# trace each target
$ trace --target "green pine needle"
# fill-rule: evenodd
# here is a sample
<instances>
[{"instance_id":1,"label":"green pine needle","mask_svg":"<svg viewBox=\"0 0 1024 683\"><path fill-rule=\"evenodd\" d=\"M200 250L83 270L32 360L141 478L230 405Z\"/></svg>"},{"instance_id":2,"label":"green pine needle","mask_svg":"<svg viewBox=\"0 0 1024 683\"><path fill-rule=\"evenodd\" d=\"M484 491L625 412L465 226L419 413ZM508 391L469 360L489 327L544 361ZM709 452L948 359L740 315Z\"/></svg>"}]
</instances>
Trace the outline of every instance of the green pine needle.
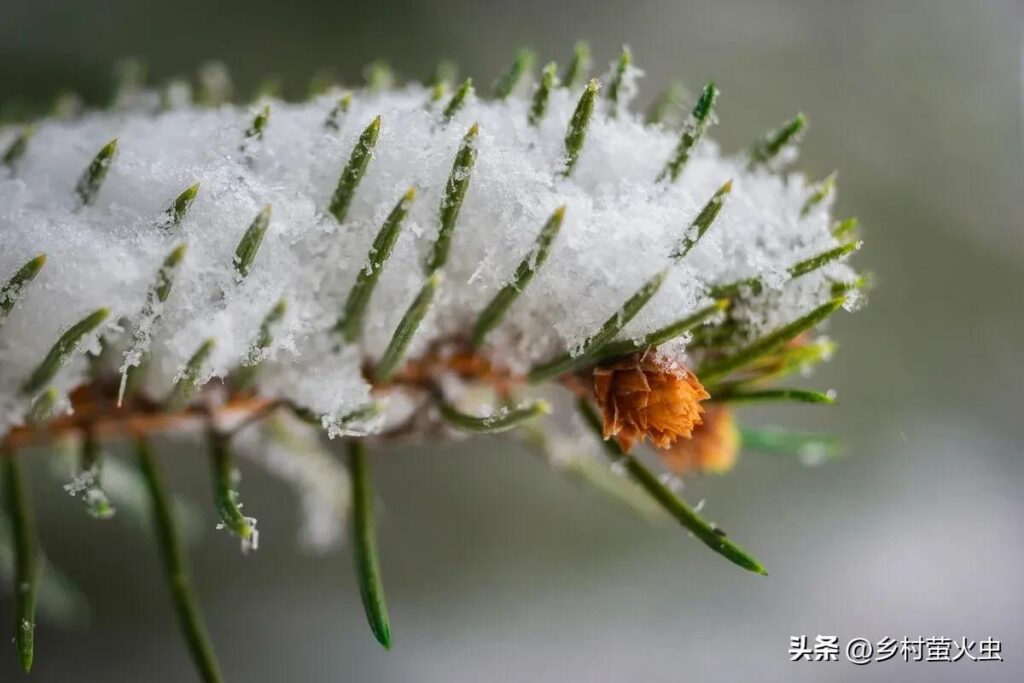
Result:
<instances>
[{"instance_id":1,"label":"green pine needle","mask_svg":"<svg viewBox=\"0 0 1024 683\"><path fill-rule=\"evenodd\" d=\"M600 88L600 84L596 79L592 79L585 88L570 120L565 138L565 163L562 173L563 177L569 177L573 172L585 142L588 127L592 117L598 92Z\"/></svg>"},{"instance_id":2,"label":"green pine needle","mask_svg":"<svg viewBox=\"0 0 1024 683\"><path fill-rule=\"evenodd\" d=\"M141 318L155 320L154 312L158 303L164 302L170 294L173 284L175 272L186 252L186 245L182 243L175 247L165 259L158 271L156 281L149 291L141 313ZM125 397L133 394L137 386L146 361L144 354L137 364L128 366L123 373L118 395L118 406L122 403Z\"/></svg>"},{"instance_id":3,"label":"green pine needle","mask_svg":"<svg viewBox=\"0 0 1024 683\"><path fill-rule=\"evenodd\" d=\"M237 493L234 489L235 481L235 472L234 457L231 450L228 437L211 428L207 432L207 439L210 452L214 499L215 507L222 523L227 530L244 541L248 541L253 537L254 529L250 521L241 511Z\"/></svg>"},{"instance_id":4,"label":"green pine needle","mask_svg":"<svg viewBox=\"0 0 1024 683\"><path fill-rule=\"evenodd\" d=\"M198 385L203 366L215 348L215 340L211 338L203 342L189 359L179 376L166 402L168 410L175 411L183 409L191 399Z\"/></svg>"},{"instance_id":5,"label":"green pine needle","mask_svg":"<svg viewBox=\"0 0 1024 683\"><path fill-rule=\"evenodd\" d=\"M749 168L752 170L757 167L766 165L773 161L783 149L789 146L798 144L807 125L807 119L802 113L798 113L794 118L786 122L779 128L768 133L754 145L750 152Z\"/></svg>"},{"instance_id":6,"label":"green pine needle","mask_svg":"<svg viewBox=\"0 0 1024 683\"><path fill-rule=\"evenodd\" d=\"M528 120L529 124L534 127L538 126L543 119L546 112L549 98L553 89L557 87L557 66L555 62L549 62L543 70L540 84L537 87L532 99Z\"/></svg>"},{"instance_id":7,"label":"green pine needle","mask_svg":"<svg viewBox=\"0 0 1024 683\"><path fill-rule=\"evenodd\" d=\"M23 384L21 388L21 393L26 396L33 397L51 381L62 366L76 349L83 338L98 327L109 315L109 309L101 307L73 325L64 332L45 357Z\"/></svg>"},{"instance_id":8,"label":"green pine needle","mask_svg":"<svg viewBox=\"0 0 1024 683\"><path fill-rule=\"evenodd\" d=\"M788 271L791 278L796 278L819 269L831 262L835 261L844 257L850 253L857 250L862 246L862 242L853 242L833 248L815 256L804 260L790 267Z\"/></svg>"},{"instance_id":9,"label":"green pine needle","mask_svg":"<svg viewBox=\"0 0 1024 683\"><path fill-rule=\"evenodd\" d=\"M38 274L46 262L46 254L40 254L27 261L0 289L0 326L17 303L23 290Z\"/></svg>"},{"instance_id":10,"label":"green pine needle","mask_svg":"<svg viewBox=\"0 0 1024 683\"><path fill-rule=\"evenodd\" d=\"M565 453L556 450L543 427L535 423L526 423L518 431L525 442L550 467L569 478L574 484L582 485L603 495L651 523L664 521L665 517L664 510L645 492L627 478L617 475L602 461L584 452L567 457Z\"/></svg>"},{"instance_id":11,"label":"green pine needle","mask_svg":"<svg viewBox=\"0 0 1024 683\"><path fill-rule=\"evenodd\" d=\"M532 370L528 376L528 381L535 383L559 376L575 370L593 361L595 355L599 355L603 347L618 335L621 330L635 317L658 291L667 274L668 270L664 269L643 284L613 315L608 318L597 333L585 340L577 356L565 354Z\"/></svg>"},{"instance_id":12,"label":"green pine needle","mask_svg":"<svg viewBox=\"0 0 1024 683\"><path fill-rule=\"evenodd\" d=\"M784 401L788 401L804 403L833 405L837 402L832 394L813 391L782 388L758 390L747 390L737 387L720 385L712 396L711 401L721 403L758 403Z\"/></svg>"},{"instance_id":13,"label":"green pine needle","mask_svg":"<svg viewBox=\"0 0 1024 683\"><path fill-rule=\"evenodd\" d=\"M624 356L647 348L659 346L688 332L705 321L727 309L731 304L730 299L721 299L689 316L683 318L638 339L627 339L606 344L600 351L595 354L595 360L602 360Z\"/></svg>"},{"instance_id":14,"label":"green pine needle","mask_svg":"<svg viewBox=\"0 0 1024 683\"><path fill-rule=\"evenodd\" d=\"M838 240L842 241L854 236L859 228L859 220L855 217L851 217L834 223L831 228L832 235Z\"/></svg>"},{"instance_id":15,"label":"green pine needle","mask_svg":"<svg viewBox=\"0 0 1024 683\"><path fill-rule=\"evenodd\" d=\"M852 242L831 249L799 262L788 268L787 272L790 278L796 278L817 270L831 262L842 258L861 247L863 242ZM736 298L748 293L754 295L760 294L764 288L764 283L757 277L753 277L725 284L712 286L709 290L709 295L717 298L724 297ZM840 282L840 288L833 287L833 295L837 296L846 291ZM849 288L856 287L852 284Z\"/></svg>"},{"instance_id":16,"label":"green pine needle","mask_svg":"<svg viewBox=\"0 0 1024 683\"><path fill-rule=\"evenodd\" d=\"M157 301L162 302L166 301L171 291L173 284L174 273L184 257L186 250L186 245L183 243L175 247L165 259L158 273L157 280L152 291L154 296Z\"/></svg>"},{"instance_id":17,"label":"green pine needle","mask_svg":"<svg viewBox=\"0 0 1024 683\"><path fill-rule=\"evenodd\" d=\"M253 346L254 350L258 353L269 347L273 340L273 336L271 330L273 326L281 320L287 311L287 300L282 298L275 305L268 313L263 320L260 327L257 338Z\"/></svg>"},{"instance_id":18,"label":"green pine needle","mask_svg":"<svg viewBox=\"0 0 1024 683\"><path fill-rule=\"evenodd\" d=\"M530 283L538 270L542 267L559 232L564 218L565 206L555 211L541 230L535 242L534 248L520 263L511 281L499 291L480 315L474 327L472 342L474 348L480 347L488 333L498 325L509 308Z\"/></svg>"},{"instance_id":19,"label":"green pine needle","mask_svg":"<svg viewBox=\"0 0 1024 683\"><path fill-rule=\"evenodd\" d=\"M762 357L762 362L752 375L730 382L730 386L739 387L763 382L769 379L784 377L796 372L805 370L830 358L835 351L837 344L826 337L820 337L812 342L805 344L800 344L789 347L785 346L772 353Z\"/></svg>"},{"instance_id":20,"label":"green pine needle","mask_svg":"<svg viewBox=\"0 0 1024 683\"><path fill-rule=\"evenodd\" d=\"M196 198L200 187L200 183L196 183L183 191L173 202L164 213L158 226L164 229L168 229L179 225L185 217Z\"/></svg>"},{"instance_id":21,"label":"green pine needle","mask_svg":"<svg viewBox=\"0 0 1024 683\"><path fill-rule=\"evenodd\" d=\"M518 51L514 61L507 71L497 79L493 87L493 94L496 99L501 100L507 99L514 91L516 87L531 70L536 56L533 51L523 48Z\"/></svg>"},{"instance_id":22,"label":"green pine needle","mask_svg":"<svg viewBox=\"0 0 1024 683\"><path fill-rule=\"evenodd\" d=\"M34 126L26 126L14 139L5 151L0 162L5 166L13 170L18 162L24 155L27 149L29 142L35 131Z\"/></svg>"},{"instance_id":23,"label":"green pine needle","mask_svg":"<svg viewBox=\"0 0 1024 683\"><path fill-rule=\"evenodd\" d=\"M221 62L208 62L200 67L195 99L195 103L200 106L217 107L230 102L234 91L234 85L230 73Z\"/></svg>"},{"instance_id":24,"label":"green pine needle","mask_svg":"<svg viewBox=\"0 0 1024 683\"><path fill-rule=\"evenodd\" d=\"M732 179L729 179L717 190L690 225L671 256L677 262L685 257L705 234L717 217L724 205L726 197L732 190Z\"/></svg>"},{"instance_id":25,"label":"green pine needle","mask_svg":"<svg viewBox=\"0 0 1024 683\"><path fill-rule=\"evenodd\" d=\"M263 140L265 128L269 121L270 111L269 105L265 105L255 116L251 125L244 133L241 149L244 152L249 144Z\"/></svg>"},{"instance_id":26,"label":"green pine needle","mask_svg":"<svg viewBox=\"0 0 1024 683\"><path fill-rule=\"evenodd\" d=\"M550 404L542 400L522 404L515 408L503 408L488 416L480 417L469 415L459 411L449 403L443 401L439 402L439 410L442 417L448 424L456 428L467 432L492 434L506 432L516 428L523 423L539 416L549 414L551 410Z\"/></svg>"},{"instance_id":27,"label":"green pine needle","mask_svg":"<svg viewBox=\"0 0 1024 683\"><path fill-rule=\"evenodd\" d=\"M872 283L870 274L860 276L849 282L834 282L831 287L831 294L834 296L840 296L852 291L863 291L870 288Z\"/></svg>"},{"instance_id":28,"label":"green pine needle","mask_svg":"<svg viewBox=\"0 0 1024 683\"><path fill-rule=\"evenodd\" d=\"M722 347L733 346L736 339L743 333L743 327L735 320L726 319L717 324L713 323L696 328L687 347L707 349L718 349Z\"/></svg>"},{"instance_id":29,"label":"green pine needle","mask_svg":"<svg viewBox=\"0 0 1024 683\"><path fill-rule=\"evenodd\" d=\"M307 90L308 98L312 99L325 94L335 87L335 75L328 69L322 69L315 72L310 79Z\"/></svg>"},{"instance_id":30,"label":"green pine needle","mask_svg":"<svg viewBox=\"0 0 1024 683\"><path fill-rule=\"evenodd\" d=\"M442 114L443 118L446 122L451 121L454 116L464 107L469 97L473 95L474 91L472 78L466 78L453 95L447 104Z\"/></svg>"},{"instance_id":31,"label":"green pine needle","mask_svg":"<svg viewBox=\"0 0 1024 683\"><path fill-rule=\"evenodd\" d=\"M801 210L801 217L806 217L817 206L830 196L834 190L837 177L837 172L833 171L817 185L812 193L805 202Z\"/></svg>"},{"instance_id":32,"label":"green pine needle","mask_svg":"<svg viewBox=\"0 0 1024 683\"><path fill-rule=\"evenodd\" d=\"M39 395L32 401L29 412L29 422L34 425L41 424L50 418L57 401L59 394L56 388L51 386Z\"/></svg>"},{"instance_id":33,"label":"green pine needle","mask_svg":"<svg viewBox=\"0 0 1024 683\"><path fill-rule=\"evenodd\" d=\"M273 340L272 327L282 319L287 310L287 300L281 298L262 320L256 340L249 349L248 357L252 359L250 363L237 369L232 379L234 384L240 390L247 390L253 387L258 376L261 363L260 359L264 351L269 347Z\"/></svg>"},{"instance_id":34,"label":"green pine needle","mask_svg":"<svg viewBox=\"0 0 1024 683\"><path fill-rule=\"evenodd\" d=\"M425 262L425 268L428 275L442 268L447 260L456 223L471 178L472 172L477 156L477 145L478 127L475 123L464 136L454 161L452 169L446 183L444 195L440 207L440 229Z\"/></svg>"},{"instance_id":35,"label":"green pine needle","mask_svg":"<svg viewBox=\"0 0 1024 683\"><path fill-rule=\"evenodd\" d=\"M211 642L204 626L188 573L183 547L172 509L172 502L164 484L163 476L149 443L141 437L137 443L137 455L152 507L152 520L179 624L200 677L204 683L224 683Z\"/></svg>"},{"instance_id":36,"label":"green pine needle","mask_svg":"<svg viewBox=\"0 0 1024 683\"><path fill-rule=\"evenodd\" d=\"M83 206L88 206L93 203L104 181L118 149L118 143L116 137L102 147L78 181L75 188L75 193Z\"/></svg>"},{"instance_id":37,"label":"green pine needle","mask_svg":"<svg viewBox=\"0 0 1024 683\"><path fill-rule=\"evenodd\" d=\"M618 113L618 106L621 93L623 88L625 75L632 62L632 53L628 46L623 46L613 76L606 92L606 97L612 106L611 115L614 118Z\"/></svg>"},{"instance_id":38,"label":"green pine needle","mask_svg":"<svg viewBox=\"0 0 1024 683\"><path fill-rule=\"evenodd\" d=\"M430 91L430 95L428 99L428 108L443 99L447 90L446 84L442 82L443 83L437 83L431 86Z\"/></svg>"},{"instance_id":39,"label":"green pine needle","mask_svg":"<svg viewBox=\"0 0 1024 683\"><path fill-rule=\"evenodd\" d=\"M381 92L394 88L397 80L393 70L387 61L381 60L375 60L365 67L363 71L366 87L372 92Z\"/></svg>"},{"instance_id":40,"label":"green pine needle","mask_svg":"<svg viewBox=\"0 0 1024 683\"><path fill-rule=\"evenodd\" d=\"M441 272L435 272L427 278L425 283L401 319L385 351L377 365L374 372L374 377L377 383L384 383L393 375L403 360L408 347L420 325L430 308L435 294L441 280Z\"/></svg>"},{"instance_id":41,"label":"green pine needle","mask_svg":"<svg viewBox=\"0 0 1024 683\"><path fill-rule=\"evenodd\" d=\"M233 264L239 276L243 278L249 274L249 270L258 252L265 234L269 226L271 215L271 206L267 205L260 212L251 224L239 242L233 260Z\"/></svg>"},{"instance_id":42,"label":"green pine needle","mask_svg":"<svg viewBox=\"0 0 1024 683\"><path fill-rule=\"evenodd\" d=\"M739 298L747 294L755 295L760 294L763 290L764 286L759 277L754 277L719 285L715 285L709 288L708 292L709 296L716 298Z\"/></svg>"},{"instance_id":43,"label":"green pine needle","mask_svg":"<svg viewBox=\"0 0 1024 683\"><path fill-rule=\"evenodd\" d=\"M695 536L711 549L743 569L763 575L767 575L767 571L756 559L729 539L721 530L705 520L661 482L656 476L634 457L624 452L614 439L602 440L607 455L613 463L621 463L637 484L643 489L670 515ZM579 399L576 404L585 421L599 439L603 439L601 420L596 412L585 399Z\"/></svg>"},{"instance_id":44,"label":"green pine needle","mask_svg":"<svg viewBox=\"0 0 1024 683\"><path fill-rule=\"evenodd\" d=\"M585 80L591 69L591 54L589 46L586 42L580 41L574 47L572 56L566 67L561 80L562 87L572 89Z\"/></svg>"},{"instance_id":45,"label":"green pine needle","mask_svg":"<svg viewBox=\"0 0 1024 683\"><path fill-rule=\"evenodd\" d=\"M442 85L450 87L456 82L459 69L457 64L453 61L445 59L441 59L436 63L431 72L429 83L430 86Z\"/></svg>"},{"instance_id":46,"label":"green pine needle","mask_svg":"<svg viewBox=\"0 0 1024 683\"><path fill-rule=\"evenodd\" d=\"M378 139L381 125L381 117L377 116L366 128L355 145L347 163L341 174L337 186L330 203L329 210L339 224L344 222L353 197L365 173Z\"/></svg>"},{"instance_id":47,"label":"green pine needle","mask_svg":"<svg viewBox=\"0 0 1024 683\"><path fill-rule=\"evenodd\" d=\"M704 88L695 105L689 118L681 131L679 140L672 155L656 180L661 181L667 178L671 182L676 181L681 174L695 146L702 138L709 124L714 121L714 108L719 92L714 82L709 82Z\"/></svg>"},{"instance_id":48,"label":"green pine needle","mask_svg":"<svg viewBox=\"0 0 1024 683\"><path fill-rule=\"evenodd\" d=\"M81 496L87 512L93 519L104 520L112 518L116 511L101 487L102 469L103 471L102 448L94 429L85 428L81 442L79 462L79 471L83 473L91 473L91 481L87 491Z\"/></svg>"},{"instance_id":49,"label":"green pine needle","mask_svg":"<svg viewBox=\"0 0 1024 683\"><path fill-rule=\"evenodd\" d=\"M351 343L357 340L362 330L364 315L374 289L384 266L390 256L399 236L402 224L409 211L415 196L415 188L410 188L397 203L388 216L374 239L369 252L367 265L361 269L344 305L342 316L335 327L347 342Z\"/></svg>"},{"instance_id":50,"label":"green pine needle","mask_svg":"<svg viewBox=\"0 0 1024 683\"><path fill-rule=\"evenodd\" d=\"M365 445L359 440L354 440L349 443L348 463L352 486L353 552L362 601L371 630L379 643L386 649L391 649L391 634L381 573L374 508L374 493Z\"/></svg>"},{"instance_id":51,"label":"green pine needle","mask_svg":"<svg viewBox=\"0 0 1024 683\"><path fill-rule=\"evenodd\" d=\"M4 463L5 497L14 540L14 574L13 578L15 643L21 666L27 674L33 666L35 618L38 572L37 567L37 548L36 533L26 483L21 468L21 459L5 448L0 454L0 458Z\"/></svg>"},{"instance_id":52,"label":"green pine needle","mask_svg":"<svg viewBox=\"0 0 1024 683\"><path fill-rule=\"evenodd\" d=\"M739 430L741 444L744 449L750 449L770 454L787 455L796 455L810 462L815 462L834 458L843 455L844 445L842 439L836 435L795 432L779 428L766 427L756 428L744 428Z\"/></svg>"},{"instance_id":53,"label":"green pine needle","mask_svg":"<svg viewBox=\"0 0 1024 683\"><path fill-rule=\"evenodd\" d=\"M675 111L681 108L686 97L687 90L679 81L672 81L665 89L661 91L649 107L645 116L645 120L648 125L657 125L665 123Z\"/></svg>"},{"instance_id":54,"label":"green pine needle","mask_svg":"<svg viewBox=\"0 0 1024 683\"><path fill-rule=\"evenodd\" d=\"M731 355L720 359L713 359L703 364L696 374L706 386L711 386L717 380L773 351L796 336L820 323L845 303L845 298L838 297L820 306L809 313L770 333Z\"/></svg>"},{"instance_id":55,"label":"green pine needle","mask_svg":"<svg viewBox=\"0 0 1024 683\"><path fill-rule=\"evenodd\" d=\"M346 91L338 100L334 106L330 111L324 122L324 127L330 130L336 131L340 130L342 117L347 114L350 108L352 100L352 94Z\"/></svg>"},{"instance_id":56,"label":"green pine needle","mask_svg":"<svg viewBox=\"0 0 1024 683\"><path fill-rule=\"evenodd\" d=\"M268 74L259 81L254 92L253 101L256 102L266 99L279 98L283 87L283 83L281 77L275 74Z\"/></svg>"}]
</instances>

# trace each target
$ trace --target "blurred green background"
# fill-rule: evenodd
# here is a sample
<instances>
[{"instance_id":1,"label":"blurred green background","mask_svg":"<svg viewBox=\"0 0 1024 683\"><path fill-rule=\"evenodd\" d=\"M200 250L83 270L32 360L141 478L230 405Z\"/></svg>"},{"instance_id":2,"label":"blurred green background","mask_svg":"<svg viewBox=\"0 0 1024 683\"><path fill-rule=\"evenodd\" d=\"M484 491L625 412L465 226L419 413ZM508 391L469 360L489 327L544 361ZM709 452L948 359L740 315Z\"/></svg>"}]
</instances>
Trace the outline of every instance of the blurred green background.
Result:
<instances>
[{"instance_id":1,"label":"blurred green background","mask_svg":"<svg viewBox=\"0 0 1024 683\"><path fill-rule=\"evenodd\" d=\"M188 74L209 57L227 61L244 92L270 72L283 77L288 95L300 95L314 71L326 67L350 83L373 58L387 58L402 76L422 79L439 56L454 59L481 84L488 84L524 44L546 59L565 60L577 38L590 40L600 70L628 42L646 74L638 104L644 105L670 77L694 87L713 77L723 90L715 137L735 150L800 108L812 120L799 165L815 177L840 169L839 215L858 215L868 242L856 262L877 275L869 307L854 316L840 314L831 327L841 353L815 377L814 386L837 388L842 405L748 411L747 420L842 432L851 446L847 458L813 469L784 458L747 454L730 477L688 481L685 495L759 556L772 573L766 580L733 568L670 525L652 526L559 478L513 444L496 440L383 452L376 465L383 506L382 552L394 633L394 651L382 652L367 630L346 552L310 559L294 551L294 505L286 488L243 461L246 501L261 516L262 549L244 559L224 537L210 532L192 552L195 580L229 681L670 681L1021 680L1024 651L1024 464L1021 459L1024 321L1020 296L1024 265L1021 4L1009 1L720 0L716 2L351 2L0 0L0 94L25 106L46 102L62 87L102 102L113 63L126 56L143 59L155 80ZM94 599L89 628L38 627L35 681L184 681L193 678L149 539L123 525L92 523L54 481L39 459L32 468L42 536L51 557ZM789 663L789 635L868 637L935 636L1002 639L1005 663ZM204 461L180 447L163 449L175 489L189 492L213 528ZM0 659L0 680L19 680L12 646ZM0 619L12 610L2 597Z\"/></svg>"}]
</instances>

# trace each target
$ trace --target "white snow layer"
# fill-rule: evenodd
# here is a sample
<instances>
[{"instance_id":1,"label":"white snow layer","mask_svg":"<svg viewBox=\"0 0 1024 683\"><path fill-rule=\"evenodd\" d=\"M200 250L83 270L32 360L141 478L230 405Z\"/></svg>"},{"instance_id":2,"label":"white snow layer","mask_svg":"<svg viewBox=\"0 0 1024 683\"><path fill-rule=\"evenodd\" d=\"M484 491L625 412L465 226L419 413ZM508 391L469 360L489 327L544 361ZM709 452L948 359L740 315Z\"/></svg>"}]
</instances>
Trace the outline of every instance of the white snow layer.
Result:
<instances>
[{"instance_id":1,"label":"white snow layer","mask_svg":"<svg viewBox=\"0 0 1024 683\"><path fill-rule=\"evenodd\" d=\"M745 156L725 156L705 137L674 185L654 182L677 142L676 132L642 124L641 118L621 110L615 118L598 108L573 176L562 178L564 135L580 90L556 89L539 128L527 125L528 99L472 100L447 124L424 89L414 85L398 91L357 93L337 132L323 126L337 94L298 104L270 100L271 114L262 142L239 147L258 107L182 108L158 114L108 111L40 123L14 173L0 166L0 282L39 252L49 259L0 328L0 434L23 419L27 406L18 389L63 331L99 306L112 310L104 327L88 337L54 383L66 392L86 377L85 351L98 349L98 337L130 339L161 262L178 243L188 247L152 335L146 389L155 397L164 396L203 339L217 342L201 378L224 377L247 358L261 321L282 296L289 310L275 330L258 387L264 394L289 398L324 415L341 415L367 403L371 391L361 368L381 355L401 316L424 282L423 259L438 230L443 189L462 137L474 122L479 123L478 156L437 297L410 350L411 358L437 340L466 336L480 311L511 276L554 209L566 205L565 220L549 259L488 340L487 355L518 371L582 343L649 277L668 264L672 247L716 189L731 177L734 188L715 224L687 258L676 266L658 294L623 333L635 337L710 304L707 286L759 275L774 289L754 321L764 329L789 321L828 299L830 282L853 280L853 270L839 262L785 284L787 266L838 245L830 232L830 201L801 217L801 207L813 189L802 175L747 170ZM384 217L410 186L418 194L371 300L359 346L338 350L333 327ZM343 225L326 211L341 170L361 132L377 114L382 116L381 137ZM73 188L99 147L116 136L120 148L93 206L79 207ZM273 207L271 223L248 277L240 282L231 263L238 241L263 206ZM184 222L170 231L154 226L176 195L197 181L202 187ZM9 144L17 131L0 129L0 149ZM673 344L673 352L685 355L685 344Z\"/></svg>"}]
</instances>

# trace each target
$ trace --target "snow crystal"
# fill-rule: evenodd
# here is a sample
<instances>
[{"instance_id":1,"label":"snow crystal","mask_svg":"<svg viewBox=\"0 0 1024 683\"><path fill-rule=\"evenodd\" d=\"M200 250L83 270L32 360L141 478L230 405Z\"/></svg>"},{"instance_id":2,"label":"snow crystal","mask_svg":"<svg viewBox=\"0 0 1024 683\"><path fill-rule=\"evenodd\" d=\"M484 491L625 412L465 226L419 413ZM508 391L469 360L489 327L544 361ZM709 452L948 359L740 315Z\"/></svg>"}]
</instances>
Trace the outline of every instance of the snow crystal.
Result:
<instances>
[{"instance_id":1,"label":"snow crystal","mask_svg":"<svg viewBox=\"0 0 1024 683\"><path fill-rule=\"evenodd\" d=\"M457 225L441 288L408 353L413 357L440 340L465 336L479 312L511 277L552 211L565 204L565 221L547 262L489 338L485 353L513 370L522 370L582 344L644 281L669 264L672 247L716 189L732 177L733 190L715 224L622 334L633 338L709 304L708 287L759 275L768 288L750 321L758 332L788 322L828 299L831 282L853 280L853 270L838 262L787 283L786 267L837 245L829 229L830 202L803 216L801 208L814 187L802 176L747 170L745 157L724 155L710 139L700 142L676 184L653 182L676 145L676 135L622 109L615 117L598 108L573 176L562 178L564 134L580 90L555 89L539 127L527 126L528 99L472 100L446 124L424 88L414 85L401 90L358 93L334 130L323 124L337 100L337 92L298 104L266 99L257 106L182 107L179 94L159 114L127 108L41 122L15 172L0 168L0 279L5 280L32 256L45 252L49 261L0 328L0 434L23 419L26 408L18 388L65 329L100 306L112 310L105 326L90 336L53 383L64 393L85 379L87 367L81 352L122 337L116 368L146 359L146 392L165 397L190 357L207 338L217 343L199 379L222 378L248 359L262 320L279 299L286 297L289 311L276 326L260 373L260 393L289 399L322 415L335 434L349 433L341 418L372 401L362 370L381 356L404 312L424 281L423 260L438 231L441 198L460 140L472 123L479 123L479 155ZM370 303L360 343L339 349L333 328L375 234L392 206L410 186L419 192ZM362 129L379 113L383 121L377 146L343 225L326 212L339 175ZM78 207L72 188L99 148L116 136L120 148L93 206ZM266 204L273 205L271 223L247 278L240 282L232 263L238 240ZM181 242L188 248L159 317L139 318L162 261ZM163 230L156 225L176 195L198 181L199 194L181 225ZM245 132L263 103L270 103L270 117L261 140L240 151ZM223 84L213 70L202 87L211 98ZM0 146L6 146L17 131L0 129ZM625 100L638 73L627 72ZM683 359L685 342L669 347Z\"/></svg>"}]
</instances>

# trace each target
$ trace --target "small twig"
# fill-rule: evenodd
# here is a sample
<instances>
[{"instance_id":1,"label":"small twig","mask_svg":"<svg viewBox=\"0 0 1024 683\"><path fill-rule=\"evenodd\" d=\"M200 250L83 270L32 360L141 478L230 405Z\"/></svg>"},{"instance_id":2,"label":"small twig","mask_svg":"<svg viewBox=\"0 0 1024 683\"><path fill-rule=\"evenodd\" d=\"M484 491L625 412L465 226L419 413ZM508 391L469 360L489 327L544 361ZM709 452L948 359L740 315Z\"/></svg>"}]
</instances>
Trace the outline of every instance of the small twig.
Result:
<instances>
[{"instance_id":1,"label":"small twig","mask_svg":"<svg viewBox=\"0 0 1024 683\"><path fill-rule=\"evenodd\" d=\"M254 424L261 421L280 408L285 407L288 403L283 400L271 400L256 409L240 421L230 429L222 432L222 435L229 440L245 429Z\"/></svg>"}]
</instances>

